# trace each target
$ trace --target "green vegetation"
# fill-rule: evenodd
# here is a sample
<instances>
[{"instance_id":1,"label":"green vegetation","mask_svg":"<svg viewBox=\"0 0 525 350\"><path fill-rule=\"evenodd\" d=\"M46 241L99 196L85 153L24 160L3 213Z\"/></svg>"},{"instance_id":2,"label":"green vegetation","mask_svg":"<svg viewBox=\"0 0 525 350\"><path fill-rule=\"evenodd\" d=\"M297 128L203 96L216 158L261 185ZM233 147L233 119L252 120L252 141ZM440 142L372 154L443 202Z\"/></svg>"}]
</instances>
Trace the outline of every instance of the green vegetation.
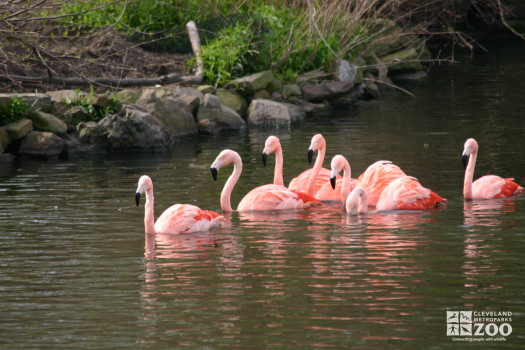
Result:
<instances>
[{"instance_id":1,"label":"green vegetation","mask_svg":"<svg viewBox=\"0 0 525 350\"><path fill-rule=\"evenodd\" d=\"M79 90L75 90L76 98L69 104L72 106L81 106L86 110L89 120L97 122L109 115L116 113L118 110L120 102L117 97L113 96L112 99L111 104L105 107L102 107L94 103L95 97L93 87L89 95L87 95Z\"/></svg>"},{"instance_id":2,"label":"green vegetation","mask_svg":"<svg viewBox=\"0 0 525 350\"><path fill-rule=\"evenodd\" d=\"M16 96L11 99L9 104L0 105L0 126L6 125L13 122L17 121L27 116L30 108L28 104L24 102L24 99Z\"/></svg>"}]
</instances>

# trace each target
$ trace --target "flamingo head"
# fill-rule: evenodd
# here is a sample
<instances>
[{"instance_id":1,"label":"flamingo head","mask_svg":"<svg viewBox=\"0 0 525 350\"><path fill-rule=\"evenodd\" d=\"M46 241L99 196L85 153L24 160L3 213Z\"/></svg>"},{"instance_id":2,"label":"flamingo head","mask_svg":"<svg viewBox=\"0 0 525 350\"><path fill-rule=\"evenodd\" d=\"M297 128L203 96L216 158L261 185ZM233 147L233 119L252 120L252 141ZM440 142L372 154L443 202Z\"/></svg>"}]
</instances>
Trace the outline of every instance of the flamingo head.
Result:
<instances>
[{"instance_id":1,"label":"flamingo head","mask_svg":"<svg viewBox=\"0 0 525 350\"><path fill-rule=\"evenodd\" d=\"M138 208L140 202L140 198L143 193L147 191L152 190L153 186L152 181L150 177L146 175L142 175L139 180L138 185L135 196L135 201Z\"/></svg>"},{"instance_id":2,"label":"flamingo head","mask_svg":"<svg viewBox=\"0 0 525 350\"><path fill-rule=\"evenodd\" d=\"M309 163L311 163L313 158L313 153L318 150L323 149L326 147L326 142L324 138L321 134L317 134L312 137L312 138L310 146L307 154Z\"/></svg>"},{"instance_id":3,"label":"flamingo head","mask_svg":"<svg viewBox=\"0 0 525 350\"><path fill-rule=\"evenodd\" d=\"M241 162L240 164L242 165L241 159L238 153L234 151L227 149L225 150L224 150L220 153L212 164L210 169L213 177L214 181L217 181L218 173L221 167L225 166L233 162Z\"/></svg>"},{"instance_id":4,"label":"flamingo head","mask_svg":"<svg viewBox=\"0 0 525 350\"><path fill-rule=\"evenodd\" d=\"M465 142L464 149L462 156L462 162L465 169L468 165L471 153L472 154L477 154L478 150L478 143L472 137Z\"/></svg>"},{"instance_id":5,"label":"flamingo head","mask_svg":"<svg viewBox=\"0 0 525 350\"><path fill-rule=\"evenodd\" d=\"M331 165L331 169L330 182L333 189L337 188L336 187L336 178L339 173L345 168L345 164L348 163L348 162L344 156L340 155L337 155L332 158Z\"/></svg>"},{"instance_id":6,"label":"flamingo head","mask_svg":"<svg viewBox=\"0 0 525 350\"><path fill-rule=\"evenodd\" d=\"M265 146L263 150L262 157L263 166L266 166L268 155L274 152L275 152L281 147L279 139L275 136L269 136L265 142Z\"/></svg>"}]
</instances>

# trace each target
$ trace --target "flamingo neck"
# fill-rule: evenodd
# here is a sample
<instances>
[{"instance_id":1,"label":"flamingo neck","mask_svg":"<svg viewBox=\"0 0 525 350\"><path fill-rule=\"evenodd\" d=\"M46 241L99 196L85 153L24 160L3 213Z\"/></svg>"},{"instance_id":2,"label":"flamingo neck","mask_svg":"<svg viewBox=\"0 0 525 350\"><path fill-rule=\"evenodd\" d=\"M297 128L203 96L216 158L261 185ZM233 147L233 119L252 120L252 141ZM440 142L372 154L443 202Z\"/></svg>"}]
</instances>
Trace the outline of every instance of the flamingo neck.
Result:
<instances>
[{"instance_id":1,"label":"flamingo neck","mask_svg":"<svg viewBox=\"0 0 525 350\"><path fill-rule=\"evenodd\" d=\"M280 145L275 152L276 156L276 161L274 171L274 179L273 183L276 185L284 186L283 175L283 155L282 148Z\"/></svg>"},{"instance_id":2,"label":"flamingo neck","mask_svg":"<svg viewBox=\"0 0 525 350\"><path fill-rule=\"evenodd\" d=\"M473 152L469 157L469 161L466 169L465 172L464 182L463 193L465 199L472 199L473 197L473 193L472 189L473 179L475 168L477 157L477 152Z\"/></svg>"},{"instance_id":3,"label":"flamingo neck","mask_svg":"<svg viewBox=\"0 0 525 350\"><path fill-rule=\"evenodd\" d=\"M231 204L231 194L242 172L242 161L240 156L234 156L233 165L234 163L234 169L232 173L225 184L223 189L221 193L221 199L220 199L222 211L225 212L229 212L233 211Z\"/></svg>"},{"instance_id":4,"label":"flamingo neck","mask_svg":"<svg viewBox=\"0 0 525 350\"><path fill-rule=\"evenodd\" d=\"M326 149L324 145L322 145L318 150L318 152L316 160L313 167L307 184L306 193L312 196L316 195L315 194L315 186L318 175L322 167L324 160Z\"/></svg>"},{"instance_id":5,"label":"flamingo neck","mask_svg":"<svg viewBox=\"0 0 525 350\"><path fill-rule=\"evenodd\" d=\"M352 214L363 213L367 213L368 209L368 202L367 198L366 193L361 187L356 187L349 195L346 201L346 209L347 213Z\"/></svg>"},{"instance_id":6,"label":"flamingo neck","mask_svg":"<svg viewBox=\"0 0 525 350\"><path fill-rule=\"evenodd\" d=\"M341 202L344 203L350 193L351 172L351 168L350 165L347 161L344 165L343 170L344 170L342 183L341 192Z\"/></svg>"},{"instance_id":7,"label":"flamingo neck","mask_svg":"<svg viewBox=\"0 0 525 350\"><path fill-rule=\"evenodd\" d=\"M153 188L146 190L145 214L144 218L145 232L147 234L155 234L156 232L154 224L154 201Z\"/></svg>"}]
</instances>

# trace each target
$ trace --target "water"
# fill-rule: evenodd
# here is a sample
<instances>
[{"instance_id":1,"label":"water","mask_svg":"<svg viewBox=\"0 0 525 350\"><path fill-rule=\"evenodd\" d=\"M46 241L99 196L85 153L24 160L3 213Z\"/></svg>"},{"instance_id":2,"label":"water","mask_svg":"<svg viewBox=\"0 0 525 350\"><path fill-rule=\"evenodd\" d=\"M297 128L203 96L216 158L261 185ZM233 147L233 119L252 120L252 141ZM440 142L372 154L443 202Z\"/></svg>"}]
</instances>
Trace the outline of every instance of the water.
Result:
<instances>
[{"instance_id":1,"label":"water","mask_svg":"<svg viewBox=\"0 0 525 350\"><path fill-rule=\"evenodd\" d=\"M144 237L143 207L134 207L134 194L139 176L148 173L155 183L156 215L175 202L196 204L209 210L219 210L219 195L230 169L221 170L217 184L212 181L208 168L222 148L237 149L245 162L244 173L231 198L234 206L252 187L272 181L273 156L269 168L262 168L260 157L267 132L184 140L169 153L99 157L74 157L66 161L23 161L0 171L0 347L8 349L49 348L58 349L183 348L294 349L335 348L453 348L470 345L446 336L446 310L511 311L513 332L503 341L484 341L483 346L518 349L525 342L523 252L525 245L524 199L463 203L461 151L467 137L475 137L480 145L476 177L490 173L515 177L517 182L525 185L525 158L522 83L525 78L525 44L516 41L487 44L491 52L455 56L462 62L456 66L435 66L427 79L415 88L416 99L400 92L390 92L382 101L368 102L329 117L311 118L291 131L278 131L285 154L285 183L307 167L306 152L312 134L322 132L328 142L326 168L330 157L339 153L349 158L355 178L374 160L388 159L450 201L445 209L417 212L372 213L365 217L348 217L334 204L303 212L275 214L232 214L232 225L211 233L175 236Z\"/></svg>"}]
</instances>

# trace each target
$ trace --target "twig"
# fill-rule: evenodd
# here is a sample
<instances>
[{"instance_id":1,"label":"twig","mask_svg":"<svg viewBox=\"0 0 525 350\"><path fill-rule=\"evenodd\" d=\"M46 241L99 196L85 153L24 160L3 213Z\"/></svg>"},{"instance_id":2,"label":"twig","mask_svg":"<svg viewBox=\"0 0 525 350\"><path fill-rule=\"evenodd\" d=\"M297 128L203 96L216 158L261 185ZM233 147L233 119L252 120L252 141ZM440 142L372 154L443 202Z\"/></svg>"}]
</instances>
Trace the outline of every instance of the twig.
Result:
<instances>
[{"instance_id":1,"label":"twig","mask_svg":"<svg viewBox=\"0 0 525 350\"><path fill-rule=\"evenodd\" d=\"M415 95L410 92L409 91L398 86L394 84L389 83L385 81L380 80L371 78L363 78L363 80L371 81L376 83L380 83L391 87L401 91L409 95L410 96L415 98Z\"/></svg>"},{"instance_id":2,"label":"twig","mask_svg":"<svg viewBox=\"0 0 525 350\"><path fill-rule=\"evenodd\" d=\"M522 39L525 40L525 35L524 35L520 33L511 26L510 25L506 20L503 9L503 7L500 0L497 0L501 21L504 26L513 33Z\"/></svg>"}]
</instances>

